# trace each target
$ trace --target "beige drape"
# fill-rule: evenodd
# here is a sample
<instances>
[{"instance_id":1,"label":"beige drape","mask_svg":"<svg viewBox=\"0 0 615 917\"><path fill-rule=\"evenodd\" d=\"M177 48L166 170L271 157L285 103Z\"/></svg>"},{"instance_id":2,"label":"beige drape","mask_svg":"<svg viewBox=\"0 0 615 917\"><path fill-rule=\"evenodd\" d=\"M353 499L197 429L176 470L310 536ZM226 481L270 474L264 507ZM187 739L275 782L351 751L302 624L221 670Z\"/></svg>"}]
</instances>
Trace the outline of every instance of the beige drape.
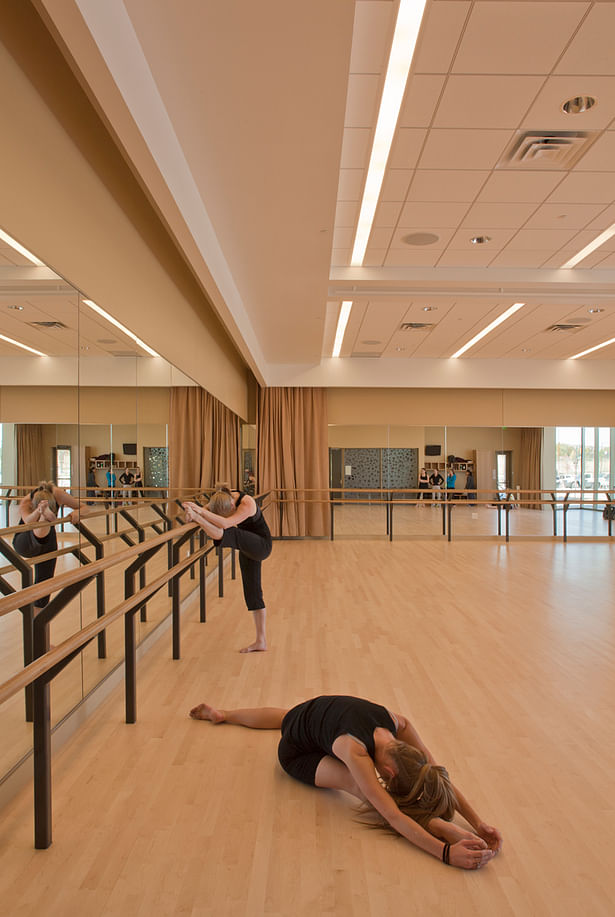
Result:
<instances>
[{"instance_id":1,"label":"beige drape","mask_svg":"<svg viewBox=\"0 0 615 917\"><path fill-rule=\"evenodd\" d=\"M22 485L34 485L43 480L48 480L50 460L44 455L43 436L43 427L39 424L15 424L17 467L17 484Z\"/></svg>"},{"instance_id":2,"label":"beige drape","mask_svg":"<svg viewBox=\"0 0 615 917\"><path fill-rule=\"evenodd\" d=\"M171 389L169 435L169 464L171 489L209 489L220 483L227 483L232 487L240 487L240 418L205 390L198 387L175 387Z\"/></svg>"},{"instance_id":3,"label":"beige drape","mask_svg":"<svg viewBox=\"0 0 615 917\"><path fill-rule=\"evenodd\" d=\"M259 390L257 434L258 489L260 493L280 489L288 491L281 495L292 502L282 504L282 527L278 511L267 513L267 519L273 535L302 536L319 536L329 534L328 486L328 438L326 390L318 388L268 388ZM303 502L320 500L324 502Z\"/></svg>"},{"instance_id":4,"label":"beige drape","mask_svg":"<svg viewBox=\"0 0 615 917\"><path fill-rule=\"evenodd\" d=\"M522 428L520 438L518 481L521 491L528 490L539 490L541 486L541 460L542 438L543 433L542 428ZM541 504L537 503L523 504L532 509L542 509Z\"/></svg>"}]
</instances>

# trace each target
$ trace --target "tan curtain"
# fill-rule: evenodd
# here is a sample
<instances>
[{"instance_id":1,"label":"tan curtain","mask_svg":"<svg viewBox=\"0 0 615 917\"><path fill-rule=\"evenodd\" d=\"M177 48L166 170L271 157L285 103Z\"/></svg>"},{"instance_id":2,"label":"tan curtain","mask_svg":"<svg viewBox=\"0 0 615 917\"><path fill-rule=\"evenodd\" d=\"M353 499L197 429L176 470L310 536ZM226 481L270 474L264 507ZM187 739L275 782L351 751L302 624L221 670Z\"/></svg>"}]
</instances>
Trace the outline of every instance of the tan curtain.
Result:
<instances>
[{"instance_id":1,"label":"tan curtain","mask_svg":"<svg viewBox=\"0 0 615 917\"><path fill-rule=\"evenodd\" d=\"M238 416L203 389L196 387L175 387L171 389L169 434L170 452L169 460L171 489L211 489L215 484L225 482L232 487L240 487L240 420Z\"/></svg>"},{"instance_id":2,"label":"tan curtain","mask_svg":"<svg viewBox=\"0 0 615 917\"><path fill-rule=\"evenodd\" d=\"M541 486L541 468L542 428L523 428L521 432L518 477L518 483L522 491L527 490L539 490ZM531 509L541 509L542 507L540 503L523 504Z\"/></svg>"},{"instance_id":3,"label":"tan curtain","mask_svg":"<svg viewBox=\"0 0 615 917\"><path fill-rule=\"evenodd\" d=\"M15 424L16 440L17 466L17 484L27 486L36 484L40 481L49 479L49 462L44 454L43 437L43 427L39 424Z\"/></svg>"},{"instance_id":4,"label":"tan curtain","mask_svg":"<svg viewBox=\"0 0 615 917\"><path fill-rule=\"evenodd\" d=\"M282 504L282 523L280 532L280 515L277 511L267 513L267 520L274 535L301 536L310 535L318 537L329 533L328 481L328 438L326 390L317 388L266 388L259 391L257 433L258 492L263 493L272 490L287 490L285 497L292 501ZM303 502L320 500L326 502Z\"/></svg>"}]
</instances>

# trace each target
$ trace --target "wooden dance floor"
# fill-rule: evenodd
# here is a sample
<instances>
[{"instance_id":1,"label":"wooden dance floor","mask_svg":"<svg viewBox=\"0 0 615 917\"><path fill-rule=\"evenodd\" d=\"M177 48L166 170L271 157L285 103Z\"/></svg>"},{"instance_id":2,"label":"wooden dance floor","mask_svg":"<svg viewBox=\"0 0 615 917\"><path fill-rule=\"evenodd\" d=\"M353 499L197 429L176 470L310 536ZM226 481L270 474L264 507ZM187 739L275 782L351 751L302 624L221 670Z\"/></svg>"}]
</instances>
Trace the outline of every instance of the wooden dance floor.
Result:
<instances>
[{"instance_id":1,"label":"wooden dance floor","mask_svg":"<svg viewBox=\"0 0 615 917\"><path fill-rule=\"evenodd\" d=\"M240 580L228 585L224 600L210 593L207 624L199 624L197 602L183 614L181 661L172 662L168 633L139 664L137 725L123 723L123 690L118 689L54 758L53 792L54 844L48 851L33 850L32 789L25 790L2 811L0 893L3 913L23 917L134 917L230 915L387 917L400 914L454 917L557 917L612 915L614 899L615 769L615 546L605 542L519 541L508 545L487 541L397 540L343 537L338 540L276 542L263 571L269 614L269 653L240 656L238 648L252 639L252 623L243 606ZM320 693L351 693L368 697L411 717L428 745L485 820L499 826L505 840L503 853L479 872L452 869L399 839L359 824L350 797L297 784L281 772L276 757L277 734L190 721L186 711L202 699L223 707L291 704Z\"/></svg>"}]
</instances>

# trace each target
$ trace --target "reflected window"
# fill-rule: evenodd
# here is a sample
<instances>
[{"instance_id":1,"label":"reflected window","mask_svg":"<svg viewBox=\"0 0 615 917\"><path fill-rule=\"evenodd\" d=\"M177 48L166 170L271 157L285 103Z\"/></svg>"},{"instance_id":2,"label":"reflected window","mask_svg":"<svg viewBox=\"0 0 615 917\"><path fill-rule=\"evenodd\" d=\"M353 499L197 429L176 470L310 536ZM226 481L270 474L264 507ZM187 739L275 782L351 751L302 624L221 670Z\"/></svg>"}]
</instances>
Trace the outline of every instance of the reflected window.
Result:
<instances>
[{"instance_id":1,"label":"reflected window","mask_svg":"<svg viewBox=\"0 0 615 917\"><path fill-rule=\"evenodd\" d=\"M71 446L57 446L55 449L55 474L54 479L59 488L69 489L71 485Z\"/></svg>"}]
</instances>

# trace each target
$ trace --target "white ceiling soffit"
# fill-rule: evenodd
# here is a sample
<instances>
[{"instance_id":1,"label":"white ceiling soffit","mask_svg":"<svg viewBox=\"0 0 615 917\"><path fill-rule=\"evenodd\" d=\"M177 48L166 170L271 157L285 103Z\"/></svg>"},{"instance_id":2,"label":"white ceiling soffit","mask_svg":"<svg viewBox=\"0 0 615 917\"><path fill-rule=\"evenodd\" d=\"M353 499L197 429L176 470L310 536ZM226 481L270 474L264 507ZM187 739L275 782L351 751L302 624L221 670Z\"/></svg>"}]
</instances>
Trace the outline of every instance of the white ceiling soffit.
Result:
<instances>
[{"instance_id":1,"label":"white ceiling soffit","mask_svg":"<svg viewBox=\"0 0 615 917\"><path fill-rule=\"evenodd\" d=\"M615 239L610 240L570 271L560 267L615 221L615 4L602 2L428 0L363 266L350 268L350 257L397 7L393 0L313 0L308 4L289 4L287 0L206 0L154 5L146 0L42 0L86 80L245 358L267 384L362 385L414 385L429 370L429 384L477 385L615 387L614 346L571 363L566 358L615 334ZM528 305L457 361L449 355L514 302ZM339 360L329 360L341 300L354 302ZM582 318L580 331L548 335L546 328ZM561 108L571 98L597 100L572 116ZM433 326L416 334L399 331L403 322ZM517 166L506 157L512 149L522 157Z\"/></svg>"}]
</instances>

